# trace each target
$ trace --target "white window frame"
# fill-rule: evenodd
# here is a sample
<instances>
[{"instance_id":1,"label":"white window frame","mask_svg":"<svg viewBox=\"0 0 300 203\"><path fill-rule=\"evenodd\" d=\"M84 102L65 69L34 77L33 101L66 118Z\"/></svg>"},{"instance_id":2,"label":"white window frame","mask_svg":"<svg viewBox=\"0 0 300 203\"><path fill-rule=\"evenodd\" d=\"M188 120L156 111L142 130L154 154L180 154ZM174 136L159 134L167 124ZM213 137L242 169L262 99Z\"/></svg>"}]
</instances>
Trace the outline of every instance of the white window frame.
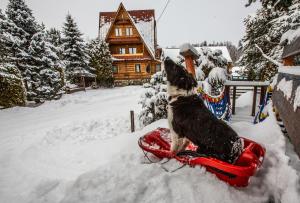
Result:
<instances>
[{"instance_id":1,"label":"white window frame","mask_svg":"<svg viewBox=\"0 0 300 203\"><path fill-rule=\"evenodd\" d=\"M120 28L115 28L115 35L118 36L122 36L122 29Z\"/></svg>"},{"instance_id":2,"label":"white window frame","mask_svg":"<svg viewBox=\"0 0 300 203\"><path fill-rule=\"evenodd\" d=\"M135 71L136 73L141 73L141 64L135 64ZM137 68L139 68L137 69ZM137 71L138 70L138 71Z\"/></svg>"},{"instance_id":3,"label":"white window frame","mask_svg":"<svg viewBox=\"0 0 300 203\"><path fill-rule=\"evenodd\" d=\"M126 54L126 49L122 47L120 47L119 50L119 54Z\"/></svg>"},{"instance_id":4,"label":"white window frame","mask_svg":"<svg viewBox=\"0 0 300 203\"><path fill-rule=\"evenodd\" d=\"M129 50L129 54L137 54L137 48L135 47L130 47Z\"/></svg>"},{"instance_id":5,"label":"white window frame","mask_svg":"<svg viewBox=\"0 0 300 203\"><path fill-rule=\"evenodd\" d=\"M132 36L133 35L133 31L132 27L127 27L126 30L126 36Z\"/></svg>"}]
</instances>

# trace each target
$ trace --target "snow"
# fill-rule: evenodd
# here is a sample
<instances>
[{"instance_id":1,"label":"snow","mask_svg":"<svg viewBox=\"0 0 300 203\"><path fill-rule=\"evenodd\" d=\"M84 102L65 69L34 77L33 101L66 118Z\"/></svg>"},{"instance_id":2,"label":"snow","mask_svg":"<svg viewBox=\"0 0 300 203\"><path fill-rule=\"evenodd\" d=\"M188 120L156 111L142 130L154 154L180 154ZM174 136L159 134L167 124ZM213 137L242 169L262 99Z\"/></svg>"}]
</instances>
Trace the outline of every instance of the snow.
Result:
<instances>
[{"instance_id":1,"label":"snow","mask_svg":"<svg viewBox=\"0 0 300 203\"><path fill-rule=\"evenodd\" d=\"M290 80L288 81L284 78L278 83L277 88L277 89L282 91L287 100L290 100L292 95L293 85L293 80Z\"/></svg>"},{"instance_id":2,"label":"snow","mask_svg":"<svg viewBox=\"0 0 300 203\"><path fill-rule=\"evenodd\" d=\"M105 42L105 39L109 30L111 26L112 22L108 21L109 22L106 22L104 17L102 16L101 15L100 21L100 25L99 36L100 40L104 40Z\"/></svg>"},{"instance_id":3,"label":"snow","mask_svg":"<svg viewBox=\"0 0 300 203\"><path fill-rule=\"evenodd\" d=\"M281 43L285 41L288 41L288 44L292 43L295 40L299 37L300 37L300 26L299 28L295 30L291 29L290 29L282 35L280 42Z\"/></svg>"},{"instance_id":4,"label":"snow","mask_svg":"<svg viewBox=\"0 0 300 203\"><path fill-rule=\"evenodd\" d=\"M300 66L283 66L279 67L279 68L278 72L283 73L295 75L300 76Z\"/></svg>"},{"instance_id":5,"label":"snow","mask_svg":"<svg viewBox=\"0 0 300 203\"><path fill-rule=\"evenodd\" d=\"M92 90L63 96L61 100L48 102L37 108L25 108L17 107L0 111L0 202L59 202L66 203L89 202L221 202L266 202L270 201L286 203L299 202L299 179L294 169L289 164L289 159L285 154L285 139L276 123L271 106L269 106L270 117L262 123L255 125L243 122L233 123L232 127L241 135L261 143L266 147L267 153L263 166L251 180L250 185L246 188L234 188L219 180L212 174L200 167L193 168L185 167L174 173L168 173L163 170L160 164L147 164L137 144L138 138L148 132L158 127L167 127L167 120L160 120L134 133L129 133L129 110L133 109L137 114L140 109L138 105L139 96L144 91L142 87L133 86L120 88ZM179 167L177 162L170 161L165 167L172 169Z\"/></svg>"},{"instance_id":6,"label":"snow","mask_svg":"<svg viewBox=\"0 0 300 203\"><path fill-rule=\"evenodd\" d=\"M212 81L222 81L220 82L225 83L227 79L227 77L226 70L224 68L216 67L217 68L213 68L210 72L208 78L209 83L212 83Z\"/></svg>"},{"instance_id":7,"label":"snow","mask_svg":"<svg viewBox=\"0 0 300 203\"><path fill-rule=\"evenodd\" d=\"M241 76L245 69L245 67L243 66L234 66L236 67L232 67L231 72L232 70L232 76L237 77Z\"/></svg>"},{"instance_id":8,"label":"snow","mask_svg":"<svg viewBox=\"0 0 300 203\"><path fill-rule=\"evenodd\" d=\"M245 107L250 106L252 105L253 95L253 91L248 91L248 92L241 94L236 101L236 107L240 107L241 108Z\"/></svg>"},{"instance_id":9,"label":"snow","mask_svg":"<svg viewBox=\"0 0 300 203\"><path fill-rule=\"evenodd\" d=\"M155 21L153 17L152 17L146 21L140 20L136 20L132 19L138 31L146 45L150 50L150 54L155 58Z\"/></svg>"},{"instance_id":10,"label":"snow","mask_svg":"<svg viewBox=\"0 0 300 203\"><path fill-rule=\"evenodd\" d=\"M222 51L222 55L228 62L232 62L232 60L230 56L229 52L226 46L216 46L212 47L209 46L205 47L195 47L195 49L199 52L197 53L202 53L204 48L212 51L213 52L218 50ZM169 56L172 59L176 61L178 61L178 58L181 58L180 53L180 49L178 48L163 48L163 52L165 57Z\"/></svg>"},{"instance_id":11,"label":"snow","mask_svg":"<svg viewBox=\"0 0 300 203\"><path fill-rule=\"evenodd\" d=\"M297 89L296 89L294 101L293 108L294 106L294 111L296 111L299 106L300 108L300 87L299 85Z\"/></svg>"}]
</instances>

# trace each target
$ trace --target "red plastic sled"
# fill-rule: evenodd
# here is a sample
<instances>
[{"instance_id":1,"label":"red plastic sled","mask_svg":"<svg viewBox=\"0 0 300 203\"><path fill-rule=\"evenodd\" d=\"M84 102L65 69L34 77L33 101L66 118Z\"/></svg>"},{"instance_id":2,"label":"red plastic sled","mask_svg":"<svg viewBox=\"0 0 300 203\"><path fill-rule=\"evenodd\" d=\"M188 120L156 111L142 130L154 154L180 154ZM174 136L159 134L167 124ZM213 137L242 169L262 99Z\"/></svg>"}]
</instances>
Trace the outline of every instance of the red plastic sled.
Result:
<instances>
[{"instance_id":1,"label":"red plastic sled","mask_svg":"<svg viewBox=\"0 0 300 203\"><path fill-rule=\"evenodd\" d=\"M264 159L265 152L265 148L255 142L245 138L241 138L244 140L244 149L242 153L238 159L234 164L230 164L226 162L218 160L219 159L208 157L177 156L174 156L170 151L170 142L169 129L162 128L158 128L140 138L139 145L144 151L149 152L159 158L174 158L183 164L187 164L193 167L198 165L206 167L207 171L213 173L220 179L228 183L233 186L240 187L246 187L249 183L250 177L253 176L262 164ZM198 148L191 144L186 149L194 151Z\"/></svg>"}]
</instances>

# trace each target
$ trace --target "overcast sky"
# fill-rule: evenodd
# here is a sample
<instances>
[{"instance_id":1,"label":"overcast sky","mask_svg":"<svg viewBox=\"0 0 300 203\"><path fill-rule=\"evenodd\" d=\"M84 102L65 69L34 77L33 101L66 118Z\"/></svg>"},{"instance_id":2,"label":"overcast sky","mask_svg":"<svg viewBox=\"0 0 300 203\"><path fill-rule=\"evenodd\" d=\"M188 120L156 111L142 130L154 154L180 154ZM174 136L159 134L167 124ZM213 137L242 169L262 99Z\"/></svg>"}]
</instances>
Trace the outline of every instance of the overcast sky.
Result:
<instances>
[{"instance_id":1,"label":"overcast sky","mask_svg":"<svg viewBox=\"0 0 300 203\"><path fill-rule=\"evenodd\" d=\"M180 45L185 42L201 42L205 40L209 42L214 41L231 41L236 44L243 35L244 31L243 19L249 14L253 14L260 4L255 4L247 8L244 6L247 0L171 0L164 14L158 23L158 43L162 46ZM80 29L86 38L93 38L97 36L98 30L98 20L100 11L116 11L120 2L123 2L127 10L136 9L155 9L156 19L160 15L167 1L168 0L25 0L29 6L33 11L34 15L39 22L43 22L48 27L54 27L61 28L66 16L68 12L75 18L78 23ZM5 11L8 0L0 0L0 8Z\"/></svg>"}]
</instances>

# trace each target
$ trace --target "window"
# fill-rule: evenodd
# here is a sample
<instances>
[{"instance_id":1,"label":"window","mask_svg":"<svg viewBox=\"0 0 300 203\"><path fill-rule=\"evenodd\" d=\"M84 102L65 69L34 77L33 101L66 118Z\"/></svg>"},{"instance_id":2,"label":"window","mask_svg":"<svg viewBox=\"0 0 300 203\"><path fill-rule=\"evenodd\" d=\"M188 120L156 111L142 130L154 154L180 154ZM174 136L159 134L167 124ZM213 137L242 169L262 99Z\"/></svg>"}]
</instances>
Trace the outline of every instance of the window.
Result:
<instances>
[{"instance_id":1,"label":"window","mask_svg":"<svg viewBox=\"0 0 300 203\"><path fill-rule=\"evenodd\" d=\"M150 73L151 72L151 68L150 65L147 65L146 70L147 73Z\"/></svg>"},{"instance_id":2,"label":"window","mask_svg":"<svg viewBox=\"0 0 300 203\"><path fill-rule=\"evenodd\" d=\"M113 65L112 68L113 73L118 73L118 66Z\"/></svg>"},{"instance_id":3,"label":"window","mask_svg":"<svg viewBox=\"0 0 300 203\"><path fill-rule=\"evenodd\" d=\"M141 65L139 64L135 64L135 72L136 72L140 73L141 71Z\"/></svg>"},{"instance_id":4,"label":"window","mask_svg":"<svg viewBox=\"0 0 300 203\"><path fill-rule=\"evenodd\" d=\"M129 48L129 54L136 54L137 52L137 48Z\"/></svg>"},{"instance_id":5,"label":"window","mask_svg":"<svg viewBox=\"0 0 300 203\"><path fill-rule=\"evenodd\" d=\"M126 36L132 36L133 34L133 29L131 27L127 27L126 30Z\"/></svg>"},{"instance_id":6,"label":"window","mask_svg":"<svg viewBox=\"0 0 300 203\"><path fill-rule=\"evenodd\" d=\"M294 65L296 66L300 66L300 55L296 55L298 56L295 56L294 61Z\"/></svg>"},{"instance_id":7,"label":"window","mask_svg":"<svg viewBox=\"0 0 300 203\"><path fill-rule=\"evenodd\" d=\"M124 48L119 48L119 54L126 54L126 49Z\"/></svg>"},{"instance_id":8,"label":"window","mask_svg":"<svg viewBox=\"0 0 300 203\"><path fill-rule=\"evenodd\" d=\"M162 65L158 64L156 66L156 72L162 71L161 70L161 66Z\"/></svg>"},{"instance_id":9,"label":"window","mask_svg":"<svg viewBox=\"0 0 300 203\"><path fill-rule=\"evenodd\" d=\"M120 28L116 28L115 31L115 35L118 36L122 36L122 29Z\"/></svg>"}]
</instances>

